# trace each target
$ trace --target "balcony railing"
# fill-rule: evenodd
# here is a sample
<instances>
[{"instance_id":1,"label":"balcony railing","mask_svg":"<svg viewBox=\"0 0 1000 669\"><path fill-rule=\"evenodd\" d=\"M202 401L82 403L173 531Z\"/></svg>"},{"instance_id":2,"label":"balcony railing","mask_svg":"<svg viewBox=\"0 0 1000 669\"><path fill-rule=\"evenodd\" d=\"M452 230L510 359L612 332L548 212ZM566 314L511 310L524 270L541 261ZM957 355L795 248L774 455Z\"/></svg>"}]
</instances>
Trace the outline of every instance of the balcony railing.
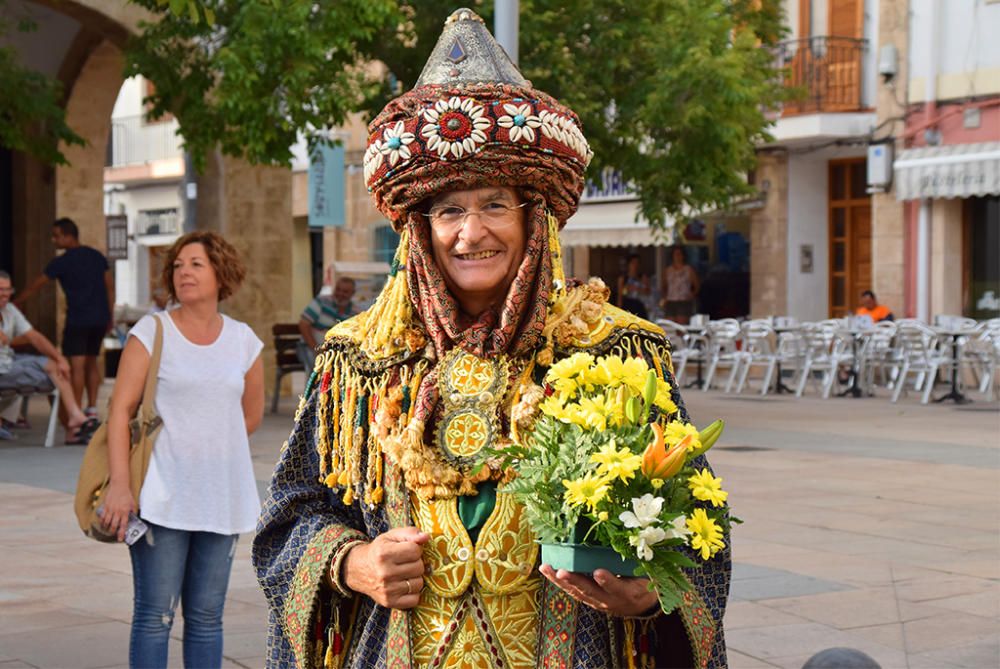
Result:
<instances>
[{"instance_id":1,"label":"balcony railing","mask_svg":"<svg viewBox=\"0 0 1000 669\"><path fill-rule=\"evenodd\" d=\"M863 59L868 46L867 40L841 37L816 36L808 38L791 40L779 44L777 57L779 66L785 69L785 82L787 86L798 89L803 93L803 97L786 102L782 112L784 116L825 112L842 112L859 111L863 109Z\"/></svg>"},{"instance_id":2,"label":"balcony railing","mask_svg":"<svg viewBox=\"0 0 1000 669\"><path fill-rule=\"evenodd\" d=\"M136 217L136 230L138 235L171 234L181 234L181 224L178 210L174 208L146 210L139 211Z\"/></svg>"},{"instance_id":3,"label":"balcony railing","mask_svg":"<svg viewBox=\"0 0 1000 669\"><path fill-rule=\"evenodd\" d=\"M181 144L182 140L177 134L178 124L175 118L159 122L147 122L142 115L112 119L108 151L108 166L115 167L149 163L155 161L180 157L182 153Z\"/></svg>"}]
</instances>

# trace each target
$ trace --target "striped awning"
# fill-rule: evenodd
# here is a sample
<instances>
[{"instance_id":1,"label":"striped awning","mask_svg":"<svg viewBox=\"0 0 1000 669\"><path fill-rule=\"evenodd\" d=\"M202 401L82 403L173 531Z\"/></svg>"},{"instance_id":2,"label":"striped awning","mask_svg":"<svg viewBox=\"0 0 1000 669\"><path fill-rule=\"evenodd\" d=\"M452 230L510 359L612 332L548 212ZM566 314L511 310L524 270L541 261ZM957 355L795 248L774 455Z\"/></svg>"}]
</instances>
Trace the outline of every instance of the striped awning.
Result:
<instances>
[{"instance_id":1,"label":"striped awning","mask_svg":"<svg viewBox=\"0 0 1000 669\"><path fill-rule=\"evenodd\" d=\"M986 143L960 144L909 149L901 152L894 163L896 196L900 200L931 198L961 198L1000 194L1000 142L984 142Z\"/></svg>"},{"instance_id":2,"label":"striped awning","mask_svg":"<svg viewBox=\"0 0 1000 669\"><path fill-rule=\"evenodd\" d=\"M658 238L646 222L640 218L638 202L634 199L603 203L583 203L575 214L568 220L566 225L560 233L561 244L565 247L587 246L594 247L618 247L655 245L665 243L662 235Z\"/></svg>"}]
</instances>

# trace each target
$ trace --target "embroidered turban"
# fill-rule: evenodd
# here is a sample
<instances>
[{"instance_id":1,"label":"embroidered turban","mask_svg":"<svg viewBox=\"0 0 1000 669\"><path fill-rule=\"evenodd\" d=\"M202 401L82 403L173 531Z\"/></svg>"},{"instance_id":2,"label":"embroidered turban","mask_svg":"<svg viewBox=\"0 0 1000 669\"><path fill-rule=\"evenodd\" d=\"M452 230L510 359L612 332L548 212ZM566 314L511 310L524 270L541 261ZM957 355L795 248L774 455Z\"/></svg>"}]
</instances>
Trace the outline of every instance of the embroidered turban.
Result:
<instances>
[{"instance_id":1,"label":"embroidered turban","mask_svg":"<svg viewBox=\"0 0 1000 669\"><path fill-rule=\"evenodd\" d=\"M494 40L477 14L462 8L451 15L414 89L389 103L370 125L368 143L364 159L364 178L377 206L400 232L405 225L408 211L441 191L470 189L499 184L539 192L561 227L576 210L584 184L584 171L592 156L576 114L550 96L534 89Z\"/></svg>"}]
</instances>

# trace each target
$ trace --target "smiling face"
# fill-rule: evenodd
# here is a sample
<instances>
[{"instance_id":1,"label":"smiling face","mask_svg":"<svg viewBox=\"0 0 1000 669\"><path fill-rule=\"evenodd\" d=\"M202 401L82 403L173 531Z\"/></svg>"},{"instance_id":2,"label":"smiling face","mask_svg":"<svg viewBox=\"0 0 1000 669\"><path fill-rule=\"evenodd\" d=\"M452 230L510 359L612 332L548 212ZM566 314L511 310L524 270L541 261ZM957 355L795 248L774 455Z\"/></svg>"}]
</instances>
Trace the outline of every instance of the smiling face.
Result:
<instances>
[{"instance_id":1,"label":"smiling face","mask_svg":"<svg viewBox=\"0 0 1000 669\"><path fill-rule=\"evenodd\" d=\"M173 264L173 280L174 292L180 304L189 304L205 300L218 301L219 291L219 285L216 273L209 259L204 247L201 243L189 243L182 248Z\"/></svg>"},{"instance_id":2,"label":"smiling face","mask_svg":"<svg viewBox=\"0 0 1000 669\"><path fill-rule=\"evenodd\" d=\"M515 208L522 203L517 191L508 187L487 187L478 189L448 192L435 197L431 203L430 211L447 211L449 207L470 211L486 211L510 208L506 216L496 219L490 216L472 213L456 229L438 225L431 219L431 240L434 257L448 288L469 315L476 316L490 306L503 301L524 257L526 238L524 208Z\"/></svg>"}]
</instances>

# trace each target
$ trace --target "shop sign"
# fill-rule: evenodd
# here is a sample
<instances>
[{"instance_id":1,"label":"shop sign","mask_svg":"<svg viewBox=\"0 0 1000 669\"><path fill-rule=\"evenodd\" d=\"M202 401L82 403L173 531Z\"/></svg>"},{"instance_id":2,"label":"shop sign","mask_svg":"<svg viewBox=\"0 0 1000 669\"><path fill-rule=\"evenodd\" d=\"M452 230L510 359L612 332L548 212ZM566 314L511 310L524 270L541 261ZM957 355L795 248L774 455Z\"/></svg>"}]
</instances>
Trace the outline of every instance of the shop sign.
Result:
<instances>
[{"instance_id":1,"label":"shop sign","mask_svg":"<svg viewBox=\"0 0 1000 669\"><path fill-rule=\"evenodd\" d=\"M310 156L308 179L309 227L342 227L346 226L345 203L345 167L343 146L320 142L313 150Z\"/></svg>"},{"instance_id":2,"label":"shop sign","mask_svg":"<svg viewBox=\"0 0 1000 669\"><path fill-rule=\"evenodd\" d=\"M581 203L594 203L633 200L638 200L633 185L625 180L620 170L609 168L605 168L600 175L593 179L587 179L585 188L581 199Z\"/></svg>"},{"instance_id":3,"label":"shop sign","mask_svg":"<svg viewBox=\"0 0 1000 669\"><path fill-rule=\"evenodd\" d=\"M127 216L123 214L118 215L110 215L106 216L106 226L107 254L106 256L108 260L127 260L128 256L128 235Z\"/></svg>"}]
</instances>

